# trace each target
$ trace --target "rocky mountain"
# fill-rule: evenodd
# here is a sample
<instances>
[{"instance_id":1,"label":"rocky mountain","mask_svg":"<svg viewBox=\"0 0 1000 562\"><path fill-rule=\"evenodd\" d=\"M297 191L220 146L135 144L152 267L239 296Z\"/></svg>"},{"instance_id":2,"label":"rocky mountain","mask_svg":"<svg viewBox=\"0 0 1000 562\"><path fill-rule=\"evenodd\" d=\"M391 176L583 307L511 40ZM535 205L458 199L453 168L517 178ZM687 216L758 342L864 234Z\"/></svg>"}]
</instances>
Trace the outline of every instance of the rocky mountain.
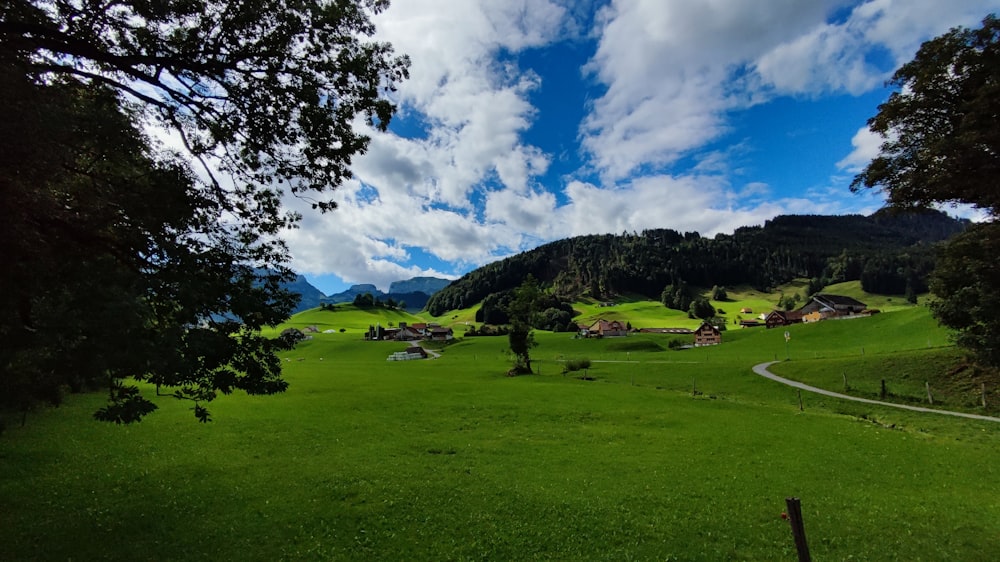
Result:
<instances>
[{"instance_id":1,"label":"rocky mountain","mask_svg":"<svg viewBox=\"0 0 1000 562\"><path fill-rule=\"evenodd\" d=\"M407 310L416 311L422 309L432 295L448 285L449 280L431 277L418 277L406 280L396 281L390 284L390 289L388 293L382 292L374 284L360 284L354 285L344 291L327 296L314 286L309 283L304 276L298 275L294 281L284 286L291 291L301 295L301 299L293 313L317 307L323 304L335 304L349 302L353 302L356 296L367 293L380 300L386 300L390 298L396 302L405 302Z\"/></svg>"},{"instance_id":2,"label":"rocky mountain","mask_svg":"<svg viewBox=\"0 0 1000 562\"><path fill-rule=\"evenodd\" d=\"M419 292L428 295L432 295L447 286L451 281L447 279L443 279L434 277L415 277L407 280L391 282L389 289L389 294L393 294L414 293Z\"/></svg>"},{"instance_id":3,"label":"rocky mountain","mask_svg":"<svg viewBox=\"0 0 1000 562\"><path fill-rule=\"evenodd\" d=\"M332 294L323 298L322 302L328 304L335 304L354 301L355 297L362 294L369 293L378 298L384 299L385 294L378 290L376 286L372 284L360 284L352 286L346 290L339 293Z\"/></svg>"},{"instance_id":4,"label":"rocky mountain","mask_svg":"<svg viewBox=\"0 0 1000 562\"><path fill-rule=\"evenodd\" d=\"M322 299L327 297L317 288L308 282L309 281L301 274L296 276L295 280L289 283L285 284L284 288L292 292L300 294L300 301L293 311L294 313L320 306Z\"/></svg>"}]
</instances>

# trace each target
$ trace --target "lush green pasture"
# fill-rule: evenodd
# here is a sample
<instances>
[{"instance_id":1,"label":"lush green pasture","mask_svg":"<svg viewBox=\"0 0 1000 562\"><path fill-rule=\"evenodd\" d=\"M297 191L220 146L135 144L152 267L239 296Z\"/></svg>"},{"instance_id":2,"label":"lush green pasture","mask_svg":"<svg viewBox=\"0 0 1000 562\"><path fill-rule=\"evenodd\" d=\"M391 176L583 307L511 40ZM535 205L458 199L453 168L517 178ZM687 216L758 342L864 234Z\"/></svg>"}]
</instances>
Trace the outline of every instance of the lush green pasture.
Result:
<instances>
[{"instance_id":1,"label":"lush green pasture","mask_svg":"<svg viewBox=\"0 0 1000 562\"><path fill-rule=\"evenodd\" d=\"M357 333L324 334L287 353L288 393L269 397L228 396L212 403L213 423L197 424L185 403L158 397L161 410L137 426L119 427L88 421L102 396L73 396L65 406L29 417L26 428L10 428L0 439L0 559L105 559L520 560L795 560L788 523L780 518L786 496L800 496L811 549L815 560L992 560L1000 549L1000 499L995 492L1000 455L1000 424L959 420L808 397L801 413L794 391L751 374L750 365L786 355L783 331L759 329L725 331L723 346L678 351L666 350L670 338L653 334L591 341L540 332L534 355L541 375L509 378L506 338L470 338L445 347L439 360L387 362L385 357L405 344L360 341ZM946 338L921 307L866 319L791 326L785 367L851 360L950 354ZM585 357L592 361L588 371L562 374L562 360Z\"/></svg>"},{"instance_id":2,"label":"lush green pasture","mask_svg":"<svg viewBox=\"0 0 1000 562\"><path fill-rule=\"evenodd\" d=\"M301 312L293 316L283 327L290 327L303 328L309 326L316 326L320 332L331 329L337 331L342 329L355 336L365 333L370 325L380 324L384 327L391 325L397 325L401 322L410 323L425 321L419 316L414 315L402 310L391 310L379 307L365 308L359 308L351 304L337 304L332 311L316 308Z\"/></svg>"}]
</instances>

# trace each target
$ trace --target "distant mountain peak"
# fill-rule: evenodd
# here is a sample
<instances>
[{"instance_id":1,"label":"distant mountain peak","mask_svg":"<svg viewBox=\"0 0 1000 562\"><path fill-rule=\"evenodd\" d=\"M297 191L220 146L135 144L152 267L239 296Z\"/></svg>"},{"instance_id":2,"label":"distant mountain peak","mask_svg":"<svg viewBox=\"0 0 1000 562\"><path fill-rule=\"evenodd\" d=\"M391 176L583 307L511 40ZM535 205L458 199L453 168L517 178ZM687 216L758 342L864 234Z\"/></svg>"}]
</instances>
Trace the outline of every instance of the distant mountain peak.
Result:
<instances>
[{"instance_id":1,"label":"distant mountain peak","mask_svg":"<svg viewBox=\"0 0 1000 562\"><path fill-rule=\"evenodd\" d=\"M432 277L415 277L407 280L395 281L390 284L389 291L390 294L397 293L408 293L419 292L424 293L430 296L447 286L451 281L447 279Z\"/></svg>"}]
</instances>

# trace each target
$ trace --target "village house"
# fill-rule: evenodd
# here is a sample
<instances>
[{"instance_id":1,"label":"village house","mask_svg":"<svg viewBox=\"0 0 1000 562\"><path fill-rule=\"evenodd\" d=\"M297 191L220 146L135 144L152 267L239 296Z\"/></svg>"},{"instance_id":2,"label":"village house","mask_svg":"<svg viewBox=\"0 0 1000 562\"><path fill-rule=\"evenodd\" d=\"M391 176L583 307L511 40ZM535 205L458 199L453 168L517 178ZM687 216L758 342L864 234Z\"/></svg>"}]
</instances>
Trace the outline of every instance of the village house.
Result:
<instances>
[{"instance_id":1,"label":"village house","mask_svg":"<svg viewBox=\"0 0 1000 562\"><path fill-rule=\"evenodd\" d=\"M721 331L715 326L707 322L703 322L700 327L694 331L694 344L696 347L721 344Z\"/></svg>"},{"instance_id":2,"label":"village house","mask_svg":"<svg viewBox=\"0 0 1000 562\"><path fill-rule=\"evenodd\" d=\"M851 297L827 294L818 294L813 296L809 302L798 310L803 314L803 321L812 322L829 318L859 315L867 312L867 305Z\"/></svg>"},{"instance_id":3,"label":"village house","mask_svg":"<svg viewBox=\"0 0 1000 562\"><path fill-rule=\"evenodd\" d=\"M453 329L439 326L429 327L427 331L427 338L433 341L449 341L453 339Z\"/></svg>"},{"instance_id":4,"label":"village house","mask_svg":"<svg viewBox=\"0 0 1000 562\"><path fill-rule=\"evenodd\" d=\"M781 326L787 326L789 325L803 322L803 314L800 310L792 311L788 311L774 310L766 316L764 320L764 324L768 329Z\"/></svg>"},{"instance_id":5,"label":"village house","mask_svg":"<svg viewBox=\"0 0 1000 562\"><path fill-rule=\"evenodd\" d=\"M599 319L587 328L586 327L587 337L610 337L623 336L627 335L627 325L617 320L609 320Z\"/></svg>"}]
</instances>

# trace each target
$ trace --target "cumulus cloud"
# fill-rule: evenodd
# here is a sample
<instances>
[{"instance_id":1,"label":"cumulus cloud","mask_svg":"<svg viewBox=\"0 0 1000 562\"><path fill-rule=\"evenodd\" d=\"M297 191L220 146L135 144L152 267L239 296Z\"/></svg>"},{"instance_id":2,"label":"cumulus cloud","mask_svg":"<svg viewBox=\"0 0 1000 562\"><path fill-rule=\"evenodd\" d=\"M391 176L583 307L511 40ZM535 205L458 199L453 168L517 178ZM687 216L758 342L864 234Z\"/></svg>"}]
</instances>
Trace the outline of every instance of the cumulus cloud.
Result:
<instances>
[{"instance_id":1,"label":"cumulus cloud","mask_svg":"<svg viewBox=\"0 0 1000 562\"><path fill-rule=\"evenodd\" d=\"M873 132L867 127L863 127L852 137L851 142L853 149L849 154L837 163L837 167L852 174L860 173L879 153L883 138L879 135Z\"/></svg>"},{"instance_id":2,"label":"cumulus cloud","mask_svg":"<svg viewBox=\"0 0 1000 562\"><path fill-rule=\"evenodd\" d=\"M628 176L639 169L667 166L728 132L728 114L780 95L859 94L881 85L898 65L912 58L921 42L956 25L975 25L997 1L873 0L850 7L851 1L805 2L785 0L767 2L658 0L636 1L613 1L603 12L598 24L599 49L586 67L607 91L593 102L593 110L582 125L583 147L609 182ZM846 10L846 17L830 21L837 10Z\"/></svg>"},{"instance_id":3,"label":"cumulus cloud","mask_svg":"<svg viewBox=\"0 0 1000 562\"><path fill-rule=\"evenodd\" d=\"M411 76L395 94L406 133L373 133L368 153L354 159L355 178L335 192L340 209L320 216L292 197L288 206L305 211L301 228L287 234L296 269L309 273L335 273L348 282L371 282L386 288L391 281L417 275L455 276L467 269L546 241L574 235L666 227L712 234L763 221L782 212L855 212L879 207L876 199L844 199L845 183L838 178L795 197L774 197L775 188L741 173L737 162L753 152L753 137L724 143L735 114L776 97L861 93L880 85L890 70L913 55L920 42L955 25L975 25L999 0L847 0L746 2L742 0L621 0L580 2L568 0L399 0L376 18L378 37L412 58ZM520 65L523 53L566 41L587 45L588 61L578 70L592 86L582 122L568 124L578 135L578 152L526 141L540 116L533 102L545 79ZM851 153L831 166L852 175L870 159L878 142L863 128L843 150ZM549 168L564 165L568 158L582 157L580 167L552 180ZM416 254L436 257L439 268L416 265ZM545 83L546 91L563 86Z\"/></svg>"},{"instance_id":4,"label":"cumulus cloud","mask_svg":"<svg viewBox=\"0 0 1000 562\"><path fill-rule=\"evenodd\" d=\"M689 2L682 0L615 1L601 13L598 50L586 68L608 91L593 103L593 110L582 126L583 146L592 156L595 166L611 180L625 177L641 166L662 166L675 162L680 156L719 137L728 130L724 113L746 102L742 93L731 91L742 68L780 42L794 39L801 30L823 22L831 2L801 2L794 0L754 3L732 0Z\"/></svg>"}]
</instances>

